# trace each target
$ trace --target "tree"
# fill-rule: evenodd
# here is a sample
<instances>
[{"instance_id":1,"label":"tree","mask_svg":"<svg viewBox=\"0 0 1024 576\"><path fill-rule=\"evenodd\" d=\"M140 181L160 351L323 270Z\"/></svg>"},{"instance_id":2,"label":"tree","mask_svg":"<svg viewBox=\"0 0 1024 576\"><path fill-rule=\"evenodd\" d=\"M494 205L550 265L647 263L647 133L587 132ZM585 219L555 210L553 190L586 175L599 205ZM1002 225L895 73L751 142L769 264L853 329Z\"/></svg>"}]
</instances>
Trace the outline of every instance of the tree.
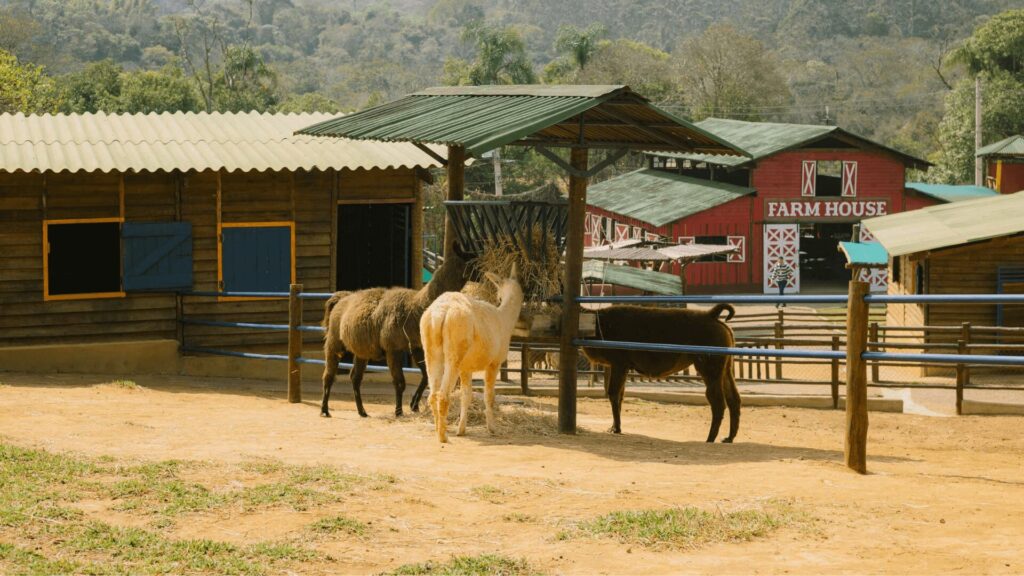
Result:
<instances>
[{"instance_id":1,"label":"tree","mask_svg":"<svg viewBox=\"0 0 1024 576\"><path fill-rule=\"evenodd\" d=\"M225 49L223 62L213 84L213 105L216 110L236 112L245 111L266 111L271 109L277 104L278 98L276 91L277 85L276 75L265 63L258 53L249 46L232 45Z\"/></svg>"},{"instance_id":2,"label":"tree","mask_svg":"<svg viewBox=\"0 0 1024 576\"><path fill-rule=\"evenodd\" d=\"M120 106L123 67L107 59L88 64L80 71L64 75L61 83L64 87L62 98L62 111L69 113L119 112Z\"/></svg>"},{"instance_id":3,"label":"tree","mask_svg":"<svg viewBox=\"0 0 1024 576\"><path fill-rule=\"evenodd\" d=\"M568 55L579 70L584 70L597 50L599 40L608 32L603 24L596 23L583 30L571 25L563 26L558 30L555 43L555 47L558 52Z\"/></svg>"},{"instance_id":4,"label":"tree","mask_svg":"<svg viewBox=\"0 0 1024 576\"><path fill-rule=\"evenodd\" d=\"M192 112L198 111L201 107L199 98L191 81L184 76L180 68L172 64L159 71L143 71L123 74L118 110L122 112L131 113Z\"/></svg>"},{"instance_id":5,"label":"tree","mask_svg":"<svg viewBox=\"0 0 1024 576\"><path fill-rule=\"evenodd\" d=\"M1014 134L1024 133L1024 10L1011 10L993 17L977 29L951 57L953 62L961 64L972 74L980 77L983 85L982 114L982 133L986 144ZM936 156L936 167L930 171L928 177L933 181L955 183L972 181L974 166L974 78L963 78L947 96L944 116L939 125L940 150Z\"/></svg>"},{"instance_id":6,"label":"tree","mask_svg":"<svg viewBox=\"0 0 1024 576\"><path fill-rule=\"evenodd\" d=\"M476 56L473 62L467 63L458 59L449 59L445 64L445 78L448 84L488 85L495 84L531 84L536 82L536 77L526 52L525 43L514 29L478 22L466 27L462 34L463 42L472 44L476 50Z\"/></svg>"},{"instance_id":7,"label":"tree","mask_svg":"<svg viewBox=\"0 0 1024 576\"><path fill-rule=\"evenodd\" d=\"M653 101L663 103L677 102L680 87L677 82L677 76L673 70L671 56L667 53L635 41L623 39L612 41L601 41L587 68L576 75L575 83L586 84L624 84Z\"/></svg>"},{"instance_id":8,"label":"tree","mask_svg":"<svg viewBox=\"0 0 1024 576\"><path fill-rule=\"evenodd\" d=\"M30 64L21 65L15 55L0 49L0 112L14 113L21 112L26 114L55 112L58 104L57 91L51 79L45 75L43 67Z\"/></svg>"},{"instance_id":9,"label":"tree","mask_svg":"<svg viewBox=\"0 0 1024 576\"><path fill-rule=\"evenodd\" d=\"M299 95L291 95L280 104L276 110L279 113L310 113L314 112L335 113L341 112L341 107L339 103L329 98L318 93L311 93Z\"/></svg>"},{"instance_id":10,"label":"tree","mask_svg":"<svg viewBox=\"0 0 1024 576\"><path fill-rule=\"evenodd\" d=\"M717 24L711 26L700 36L686 40L678 50L680 75L685 96L692 116L697 119L713 116L738 118L757 121L770 116L770 111L788 103L792 97L774 57L759 40L738 31L729 25Z\"/></svg>"}]
</instances>

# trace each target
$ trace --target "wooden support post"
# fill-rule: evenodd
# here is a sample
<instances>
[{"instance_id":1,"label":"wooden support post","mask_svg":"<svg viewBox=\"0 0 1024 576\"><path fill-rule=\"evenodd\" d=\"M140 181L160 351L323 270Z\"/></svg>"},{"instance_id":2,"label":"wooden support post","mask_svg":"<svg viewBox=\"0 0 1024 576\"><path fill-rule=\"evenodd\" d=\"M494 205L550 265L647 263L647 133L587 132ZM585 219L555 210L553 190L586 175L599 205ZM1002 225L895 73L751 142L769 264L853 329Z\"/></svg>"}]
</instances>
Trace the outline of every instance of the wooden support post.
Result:
<instances>
[{"instance_id":1,"label":"wooden support post","mask_svg":"<svg viewBox=\"0 0 1024 576\"><path fill-rule=\"evenodd\" d=\"M833 409L838 409L839 401L839 359L833 359L831 362L831 392L833 405ZM831 348L834 352L839 350L839 336L832 336Z\"/></svg>"},{"instance_id":2,"label":"wooden support post","mask_svg":"<svg viewBox=\"0 0 1024 576\"><path fill-rule=\"evenodd\" d=\"M776 340L775 347L778 350L784 349L784 344L782 340L784 337L784 325L781 321L775 323L774 330L774 335ZM782 358L777 357L774 362L775 366L775 380L782 380L783 376L782 369Z\"/></svg>"},{"instance_id":3,"label":"wooden support post","mask_svg":"<svg viewBox=\"0 0 1024 576\"><path fill-rule=\"evenodd\" d=\"M464 196L464 188L465 148L461 146L448 146L448 153L447 177L448 183L447 200L462 200ZM444 255L446 258L451 255L456 238L453 224L450 216L445 209Z\"/></svg>"},{"instance_id":4,"label":"wooden support post","mask_svg":"<svg viewBox=\"0 0 1024 576\"><path fill-rule=\"evenodd\" d=\"M866 443L868 427L866 366L862 355L866 350L868 327L868 306L864 299L869 292L869 283L852 280L849 284L847 316L847 331L846 420L847 428L844 448L846 465L853 470L864 475L867 471L866 462Z\"/></svg>"},{"instance_id":5,"label":"wooden support post","mask_svg":"<svg viewBox=\"0 0 1024 576\"><path fill-rule=\"evenodd\" d=\"M869 340L872 342L877 343L869 345L869 350L874 351L878 351L881 349L877 344L879 336L879 326L878 322L870 322ZM872 362L871 375L871 383L877 383L880 381L879 372L879 361L876 360Z\"/></svg>"},{"instance_id":6,"label":"wooden support post","mask_svg":"<svg viewBox=\"0 0 1024 576\"><path fill-rule=\"evenodd\" d=\"M956 415L962 415L963 394L966 377L966 366L963 362L956 365ZM961 338L957 343L958 354L963 355L967 354L967 342Z\"/></svg>"},{"instance_id":7,"label":"wooden support post","mask_svg":"<svg viewBox=\"0 0 1024 576\"><path fill-rule=\"evenodd\" d=\"M966 353L970 354L970 345L972 340L971 335L971 322L963 322L961 329L961 339L964 340ZM965 364L963 371L963 379L965 387L970 385L970 377L971 371L970 366Z\"/></svg>"},{"instance_id":8,"label":"wooden support post","mask_svg":"<svg viewBox=\"0 0 1024 576\"><path fill-rule=\"evenodd\" d=\"M291 284L289 292L288 369L288 402L293 403L301 403L301 365L298 361L302 354L302 335L298 328L302 323L302 302L299 296L303 288L303 284Z\"/></svg>"},{"instance_id":9,"label":"wooden support post","mask_svg":"<svg viewBox=\"0 0 1024 576\"><path fill-rule=\"evenodd\" d=\"M567 434L576 434L577 361L578 351L573 342L577 337L579 321L579 305L577 298L579 294L582 272L583 239L586 202L587 178L570 174L569 189L569 204L562 322L561 320L559 391L559 432ZM588 148L572 148L570 152L570 164L575 170L586 172L588 163Z\"/></svg>"},{"instance_id":10,"label":"wooden support post","mask_svg":"<svg viewBox=\"0 0 1024 576\"><path fill-rule=\"evenodd\" d=\"M521 391L524 396L532 395L529 388L529 376L530 364L529 360L530 350L529 342L525 341L521 345L521 358L520 381Z\"/></svg>"},{"instance_id":11,"label":"wooden support post","mask_svg":"<svg viewBox=\"0 0 1024 576\"><path fill-rule=\"evenodd\" d=\"M502 382L509 382L508 371L508 364L507 359L500 365L500 375L499 377Z\"/></svg>"}]
</instances>

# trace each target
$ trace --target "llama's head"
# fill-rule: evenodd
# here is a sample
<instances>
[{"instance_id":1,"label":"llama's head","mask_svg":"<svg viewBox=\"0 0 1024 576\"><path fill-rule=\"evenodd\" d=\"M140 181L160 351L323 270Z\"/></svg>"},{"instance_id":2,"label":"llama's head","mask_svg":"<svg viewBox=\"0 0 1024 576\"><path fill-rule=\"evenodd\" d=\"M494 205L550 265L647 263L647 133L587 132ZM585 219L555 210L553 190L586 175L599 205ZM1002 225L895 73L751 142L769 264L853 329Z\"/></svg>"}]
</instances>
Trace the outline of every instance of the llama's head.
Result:
<instances>
[{"instance_id":1,"label":"llama's head","mask_svg":"<svg viewBox=\"0 0 1024 576\"><path fill-rule=\"evenodd\" d=\"M521 305L523 298L523 291L518 276L517 264L513 264L511 271L508 278L502 278L490 272L485 273L486 279L495 285L500 303L511 302L515 305Z\"/></svg>"}]
</instances>

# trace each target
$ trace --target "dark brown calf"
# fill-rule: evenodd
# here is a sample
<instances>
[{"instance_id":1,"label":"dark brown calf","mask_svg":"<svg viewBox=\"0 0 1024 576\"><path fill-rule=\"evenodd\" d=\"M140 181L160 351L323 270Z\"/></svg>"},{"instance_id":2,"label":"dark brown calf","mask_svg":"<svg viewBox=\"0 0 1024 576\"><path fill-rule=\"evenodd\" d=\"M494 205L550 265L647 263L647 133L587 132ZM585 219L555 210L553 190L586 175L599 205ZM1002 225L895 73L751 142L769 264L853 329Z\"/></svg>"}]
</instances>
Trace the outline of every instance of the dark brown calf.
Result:
<instances>
[{"instance_id":1,"label":"dark brown calf","mask_svg":"<svg viewBox=\"0 0 1024 576\"><path fill-rule=\"evenodd\" d=\"M732 372L732 358L728 356L701 355L682 353L636 351L585 347L582 351L592 363L605 365L605 388L612 406L613 420L612 432L621 433L620 415L627 373L631 369L643 375L653 377L665 377L692 365L705 381L707 399L711 405L712 419L707 442L714 442L718 435L727 404L729 409L730 425L729 435L722 442L731 443L738 432L740 413L740 398ZM597 321L597 338L602 340L647 343L733 347L735 342L732 331L719 317L723 311L729 311L726 320L733 318L734 308L727 304L719 304L709 310L646 307L638 306L613 306L599 311Z\"/></svg>"}]
</instances>

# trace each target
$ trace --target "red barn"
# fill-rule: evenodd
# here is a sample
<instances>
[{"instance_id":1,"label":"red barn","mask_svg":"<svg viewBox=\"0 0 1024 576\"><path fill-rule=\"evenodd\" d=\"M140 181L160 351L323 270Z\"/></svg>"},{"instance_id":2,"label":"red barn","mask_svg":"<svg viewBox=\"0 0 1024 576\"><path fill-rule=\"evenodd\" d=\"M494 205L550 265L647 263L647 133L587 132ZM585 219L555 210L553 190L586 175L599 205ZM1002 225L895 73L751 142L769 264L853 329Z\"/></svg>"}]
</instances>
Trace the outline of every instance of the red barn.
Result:
<instances>
[{"instance_id":1,"label":"red barn","mask_svg":"<svg viewBox=\"0 0 1024 576\"><path fill-rule=\"evenodd\" d=\"M975 155L983 159L986 176L986 186L1000 193L1005 194L1015 193L1024 189L1024 135L1015 135L988 145L978 150Z\"/></svg>"},{"instance_id":2,"label":"red barn","mask_svg":"<svg viewBox=\"0 0 1024 576\"><path fill-rule=\"evenodd\" d=\"M585 244L592 245L629 238L655 238L677 243L732 244L742 247L734 255L711 257L688 267L686 282L691 290L704 292L771 291L776 289L765 272L780 255L798 270L788 292L844 290L848 275L836 242L851 239L854 224L868 218L947 202L951 199L905 186L907 168L925 169L930 163L832 126L757 123L711 118L696 125L751 153L751 158L685 154L652 154L649 167L594 185L589 189ZM886 290L885 271L877 271L870 279L876 291Z\"/></svg>"}]
</instances>

